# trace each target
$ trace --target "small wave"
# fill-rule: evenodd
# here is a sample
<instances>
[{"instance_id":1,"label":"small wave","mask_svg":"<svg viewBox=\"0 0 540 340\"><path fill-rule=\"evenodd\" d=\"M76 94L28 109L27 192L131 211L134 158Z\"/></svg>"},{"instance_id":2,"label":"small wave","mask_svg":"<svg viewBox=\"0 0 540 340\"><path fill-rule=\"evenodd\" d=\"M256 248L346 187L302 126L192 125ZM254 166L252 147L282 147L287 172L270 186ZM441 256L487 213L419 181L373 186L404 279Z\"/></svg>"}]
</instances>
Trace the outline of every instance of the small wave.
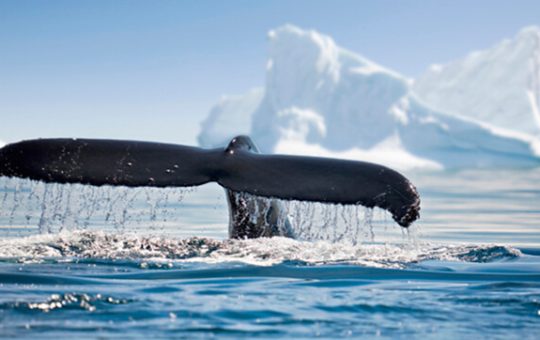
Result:
<instances>
[{"instance_id":1,"label":"small wave","mask_svg":"<svg viewBox=\"0 0 540 340\"><path fill-rule=\"evenodd\" d=\"M142 236L135 234L116 234L99 231L75 231L49 235L39 235L16 239L0 240L0 258L22 262L40 262L48 259L66 261L73 259L107 259L114 260L127 259L137 261L144 268L148 263L203 262L209 263L238 262L263 266L294 262L310 265L319 264L348 264L384 268L403 268L408 265L428 260L476 262L488 262L501 259L517 257L521 255L520 251L512 247L493 245L448 245L418 244L368 244L354 245L347 243L332 243L324 241L309 242L280 237L239 240L220 240L196 237L181 239Z\"/></svg>"},{"instance_id":2,"label":"small wave","mask_svg":"<svg viewBox=\"0 0 540 340\"><path fill-rule=\"evenodd\" d=\"M126 304L131 301L127 299L120 299L100 294L91 295L87 294L66 293L64 294L53 294L44 301L22 302L5 303L0 305L0 309L36 310L43 312L49 312L53 310L64 309L79 309L93 312L99 305L106 304L113 305L122 304Z\"/></svg>"}]
</instances>

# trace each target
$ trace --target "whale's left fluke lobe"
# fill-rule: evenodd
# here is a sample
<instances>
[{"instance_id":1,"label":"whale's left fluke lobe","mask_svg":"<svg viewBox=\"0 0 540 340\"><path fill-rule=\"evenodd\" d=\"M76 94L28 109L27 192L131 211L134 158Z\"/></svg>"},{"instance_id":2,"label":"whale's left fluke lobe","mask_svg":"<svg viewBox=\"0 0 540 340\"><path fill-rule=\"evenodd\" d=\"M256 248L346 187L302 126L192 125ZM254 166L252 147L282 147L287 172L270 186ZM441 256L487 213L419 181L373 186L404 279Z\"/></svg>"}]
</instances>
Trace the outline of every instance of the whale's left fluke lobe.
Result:
<instances>
[{"instance_id":1,"label":"whale's left fluke lobe","mask_svg":"<svg viewBox=\"0 0 540 340\"><path fill-rule=\"evenodd\" d=\"M83 139L43 139L24 141L7 145L0 149L0 176L17 177L47 182L64 183L79 183L99 186L104 185L168 187L179 187L200 185L209 182L216 182L228 190L238 192L246 192L260 196L284 199L343 204L359 204L369 207L378 207L388 210L399 225L407 227L419 217L420 201L416 189L406 178L394 170L372 163L323 158L258 154L252 141L245 135L232 140L228 148L207 150L201 148L170 144L130 141Z\"/></svg>"},{"instance_id":2,"label":"whale's left fluke lobe","mask_svg":"<svg viewBox=\"0 0 540 340\"><path fill-rule=\"evenodd\" d=\"M46 182L65 183L80 183L98 186L103 185L119 185L132 187L145 186L163 187L172 186L191 186L200 185L211 181L215 166L215 151L179 145L131 141L83 139L39 139L24 141L7 145L0 150L0 175L32 179Z\"/></svg>"}]
</instances>

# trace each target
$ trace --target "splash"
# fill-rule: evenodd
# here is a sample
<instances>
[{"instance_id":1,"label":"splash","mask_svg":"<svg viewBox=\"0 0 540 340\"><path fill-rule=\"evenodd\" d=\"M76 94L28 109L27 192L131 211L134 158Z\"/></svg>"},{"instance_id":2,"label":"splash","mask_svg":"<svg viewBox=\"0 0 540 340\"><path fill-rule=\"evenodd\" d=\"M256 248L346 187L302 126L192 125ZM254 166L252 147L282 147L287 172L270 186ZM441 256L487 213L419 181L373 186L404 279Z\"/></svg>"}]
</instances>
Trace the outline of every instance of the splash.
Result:
<instances>
[{"instance_id":1,"label":"splash","mask_svg":"<svg viewBox=\"0 0 540 340\"><path fill-rule=\"evenodd\" d=\"M84 231L69 232L65 231L55 235L37 235L29 237L0 241L0 257L10 261L29 262L38 262L57 259L62 261L87 259L132 260L144 267L150 263L165 263L165 267L173 267L176 263L191 262L218 263L231 262L239 262L263 266L267 266L287 262L292 262L315 265L320 264L349 264L385 268L404 268L409 265L428 260L479 262L488 262L505 258L513 258L521 255L520 251L511 247L491 245L447 245L425 244L412 246L408 244L363 244L353 245L349 243L320 241L310 242L281 237L238 240L219 240L195 237L184 239L149 237L133 234L117 234L113 233Z\"/></svg>"}]
</instances>

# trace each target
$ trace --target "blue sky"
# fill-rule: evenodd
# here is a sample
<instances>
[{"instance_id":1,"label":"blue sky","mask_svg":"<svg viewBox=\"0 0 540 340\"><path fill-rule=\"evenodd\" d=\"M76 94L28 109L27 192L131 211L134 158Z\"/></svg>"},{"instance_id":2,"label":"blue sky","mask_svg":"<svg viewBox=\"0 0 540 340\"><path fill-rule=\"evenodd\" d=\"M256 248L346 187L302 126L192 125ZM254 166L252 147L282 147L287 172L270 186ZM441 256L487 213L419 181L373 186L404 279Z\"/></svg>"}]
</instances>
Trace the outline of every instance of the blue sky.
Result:
<instances>
[{"instance_id":1,"label":"blue sky","mask_svg":"<svg viewBox=\"0 0 540 340\"><path fill-rule=\"evenodd\" d=\"M9 142L36 137L83 137L151 140L194 144L200 122L222 94L240 94L253 87L263 85L267 45L266 35L269 30L286 23L317 30L333 37L338 44L410 77L418 76L429 64L447 62L463 56L473 50L489 47L500 40L515 35L522 27L540 23L540 1L461 1L397 1L383 0L373 1L319 0L241 1L50 1L0 0L0 139Z\"/></svg>"}]
</instances>

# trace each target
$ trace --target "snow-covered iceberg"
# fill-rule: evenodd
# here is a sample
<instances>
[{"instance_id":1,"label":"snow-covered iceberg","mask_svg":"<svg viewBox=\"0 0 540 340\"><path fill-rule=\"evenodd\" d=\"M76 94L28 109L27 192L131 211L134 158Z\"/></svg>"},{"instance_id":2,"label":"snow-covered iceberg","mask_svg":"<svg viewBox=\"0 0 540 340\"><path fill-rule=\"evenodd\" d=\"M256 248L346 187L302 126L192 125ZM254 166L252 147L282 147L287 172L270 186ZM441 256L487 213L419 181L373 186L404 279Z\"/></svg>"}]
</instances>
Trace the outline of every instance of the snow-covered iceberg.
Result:
<instances>
[{"instance_id":1,"label":"snow-covered iceberg","mask_svg":"<svg viewBox=\"0 0 540 340\"><path fill-rule=\"evenodd\" d=\"M205 120L199 141L202 146L212 147L225 144L226 140L236 134L250 133L263 152L316 155L368 160L399 168L444 168L490 166L540 166L540 149L530 135L514 133L484 124L477 120L446 113L431 108L411 92L412 81L365 58L337 46L331 38L314 31L306 31L290 25L286 25L270 32L270 52L266 73L265 90L252 91L243 97L224 99L212 109L209 117Z\"/></svg>"},{"instance_id":2,"label":"snow-covered iceberg","mask_svg":"<svg viewBox=\"0 0 540 340\"><path fill-rule=\"evenodd\" d=\"M416 81L413 87L413 92L426 103L435 109L466 117L502 129L508 129L535 136L540 138L540 27L529 27L524 29L513 39L504 40L490 49L471 53L466 58L444 65L432 65L427 72Z\"/></svg>"}]
</instances>

